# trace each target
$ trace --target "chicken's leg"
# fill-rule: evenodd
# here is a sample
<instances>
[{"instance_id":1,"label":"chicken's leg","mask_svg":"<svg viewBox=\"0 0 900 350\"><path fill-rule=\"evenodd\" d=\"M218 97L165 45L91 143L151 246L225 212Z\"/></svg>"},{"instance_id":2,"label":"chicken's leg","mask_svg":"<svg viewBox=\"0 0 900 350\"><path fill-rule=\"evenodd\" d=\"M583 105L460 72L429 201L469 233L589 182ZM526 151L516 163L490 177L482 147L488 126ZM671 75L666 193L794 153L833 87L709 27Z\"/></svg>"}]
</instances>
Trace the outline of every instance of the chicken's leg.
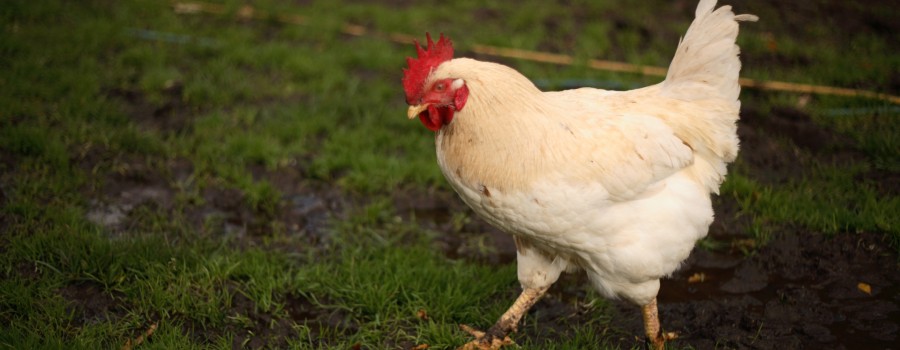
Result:
<instances>
[{"instance_id":1,"label":"chicken's leg","mask_svg":"<svg viewBox=\"0 0 900 350\"><path fill-rule=\"evenodd\" d=\"M550 286L541 288L525 288L513 304L487 332L482 332L465 325L460 325L463 330L473 335L476 339L460 347L459 350L496 350L503 346L512 344L508 334L517 330L518 323L528 310L546 293Z\"/></svg>"},{"instance_id":2,"label":"chicken's leg","mask_svg":"<svg viewBox=\"0 0 900 350\"><path fill-rule=\"evenodd\" d=\"M666 341L675 339L678 336L674 333L663 333L659 322L657 301L654 297L647 305L642 306L642 310L643 318L646 334L652 345L655 350L662 350Z\"/></svg>"}]
</instances>

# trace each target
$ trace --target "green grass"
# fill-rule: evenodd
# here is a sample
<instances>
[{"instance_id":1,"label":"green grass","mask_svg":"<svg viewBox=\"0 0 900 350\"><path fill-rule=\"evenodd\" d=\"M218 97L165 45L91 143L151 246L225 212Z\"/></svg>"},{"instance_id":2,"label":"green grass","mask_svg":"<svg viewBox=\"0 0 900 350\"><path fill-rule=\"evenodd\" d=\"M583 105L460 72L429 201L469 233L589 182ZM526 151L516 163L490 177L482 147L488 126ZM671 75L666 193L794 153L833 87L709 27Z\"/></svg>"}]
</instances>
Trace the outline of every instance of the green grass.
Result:
<instances>
[{"instance_id":1,"label":"green grass","mask_svg":"<svg viewBox=\"0 0 900 350\"><path fill-rule=\"evenodd\" d=\"M624 7L615 2L577 2L571 7L495 4L467 1L401 6L320 1L307 5L269 1L254 4L260 10L307 16L307 25L234 19L239 3L227 2L225 15L177 15L167 2L144 1L118 2L11 1L0 8L0 170L0 348L118 348L156 322L159 328L142 348L226 348L262 339L295 348L393 348L424 343L442 349L466 341L457 323L488 327L512 300L517 286L513 265L496 266L445 257L434 241L440 233L424 230L419 222L402 219L390 198L396 188L449 191L435 163L432 134L406 118L399 75L412 48L373 36L352 37L339 33L342 23L354 23L382 33L445 33L454 38L459 53L466 56L473 44L557 51L583 60L596 57L664 67L690 18L677 9L649 4ZM805 110L821 127L853 140L864 157L849 167L810 160L804 176L776 186L754 179L748 166L737 165L721 193L736 200L760 241L780 227L795 225L826 234L881 232L900 244L899 199L857 179L873 170L898 172L897 112L829 117L836 108L888 108L881 102L818 97ZM758 9L764 22L747 25L740 39L747 57L817 58L808 65L747 65L746 77L851 86L887 91L899 65L888 38L868 34L814 41L835 30L826 23L804 29L801 38L790 37L771 8ZM335 187L348 202L345 214L334 216L321 243L290 230L280 216L292 189L268 175L292 172L302 174L288 180L302 188ZM606 345L609 318L600 299L585 323L571 326L562 343L544 343L517 335L524 348L568 349ZM534 80L585 79L628 85L653 83L652 78L511 60L511 64ZM89 221L87 213L135 195L126 191L150 185L164 188L168 197L135 203L122 224L111 228ZM796 94L756 93L743 101L760 111L796 103ZM211 191L234 202L229 213L196 214L206 207L220 207ZM314 310L309 324L291 321L298 303ZM227 215L246 216L236 228L226 225ZM529 317L521 329L536 332L542 326ZM289 333L287 337L259 335L267 331ZM327 324L330 315L338 315L343 324ZM852 46L856 55L841 54Z\"/></svg>"}]
</instances>

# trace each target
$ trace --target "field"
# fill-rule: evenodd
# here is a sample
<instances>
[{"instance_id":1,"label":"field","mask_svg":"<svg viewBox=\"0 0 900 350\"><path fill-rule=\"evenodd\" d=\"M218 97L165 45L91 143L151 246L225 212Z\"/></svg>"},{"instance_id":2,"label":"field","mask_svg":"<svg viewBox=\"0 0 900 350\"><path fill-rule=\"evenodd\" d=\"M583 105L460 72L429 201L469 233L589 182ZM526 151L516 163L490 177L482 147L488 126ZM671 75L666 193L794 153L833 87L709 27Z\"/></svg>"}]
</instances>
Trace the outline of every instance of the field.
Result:
<instances>
[{"instance_id":1,"label":"field","mask_svg":"<svg viewBox=\"0 0 900 350\"><path fill-rule=\"evenodd\" d=\"M590 60L623 61L638 66L665 67L693 16L695 1L574 1L483 4L479 1L268 1L187 5L162 1L9 1L0 10L0 349L129 349L235 348L450 349L468 340L459 323L487 329L518 295L513 239L484 223L457 198L436 165L432 132L408 119L400 80L406 57L415 54L410 39L443 33L454 39L457 55L509 64L548 90L587 86L625 90L660 82L659 76L594 69ZM746 88L742 91L741 153L715 202L716 221L680 271L664 281L659 298L662 326L681 335L668 348L895 348L900 327L900 106L886 97L900 95L900 22L893 2L765 1L733 3L737 13L756 13L762 20L741 25L742 76L759 82L778 81L872 91L881 98ZM579 274L564 276L530 312L513 338L522 349L645 348L638 307L600 298ZM572 57L567 65L489 54L484 46L544 52Z\"/></svg>"}]
</instances>

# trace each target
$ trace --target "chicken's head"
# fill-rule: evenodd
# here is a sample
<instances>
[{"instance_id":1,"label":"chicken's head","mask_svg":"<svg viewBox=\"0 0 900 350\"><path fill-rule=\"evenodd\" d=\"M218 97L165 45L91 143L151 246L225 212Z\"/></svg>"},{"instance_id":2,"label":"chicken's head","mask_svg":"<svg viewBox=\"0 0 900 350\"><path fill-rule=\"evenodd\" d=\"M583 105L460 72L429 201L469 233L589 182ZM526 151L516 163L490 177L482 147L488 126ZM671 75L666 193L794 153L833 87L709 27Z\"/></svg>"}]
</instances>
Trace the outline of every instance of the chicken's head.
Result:
<instances>
[{"instance_id":1,"label":"chicken's head","mask_svg":"<svg viewBox=\"0 0 900 350\"><path fill-rule=\"evenodd\" d=\"M433 131L437 131L451 122L455 113L463 108L468 97L468 89L462 79L447 78L443 79L434 79L431 73L443 63L453 58L453 51L452 42L442 34L436 44L426 33L427 45L425 50L415 41L418 59L407 58L408 69L404 69L403 84L407 102L410 106L407 115L411 119L417 116L427 128Z\"/></svg>"}]
</instances>

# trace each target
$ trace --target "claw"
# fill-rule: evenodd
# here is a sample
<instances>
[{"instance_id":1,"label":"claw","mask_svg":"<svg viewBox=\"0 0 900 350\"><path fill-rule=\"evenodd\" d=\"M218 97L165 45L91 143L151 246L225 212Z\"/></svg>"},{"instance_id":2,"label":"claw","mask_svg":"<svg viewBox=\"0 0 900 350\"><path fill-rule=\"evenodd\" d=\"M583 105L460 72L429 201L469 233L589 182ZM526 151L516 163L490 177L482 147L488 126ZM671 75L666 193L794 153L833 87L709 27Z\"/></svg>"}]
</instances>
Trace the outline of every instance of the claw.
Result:
<instances>
[{"instance_id":1,"label":"claw","mask_svg":"<svg viewBox=\"0 0 900 350\"><path fill-rule=\"evenodd\" d=\"M457 350L497 350L504 346L511 345L514 343L509 336L504 335L502 339L490 333L478 330L462 323L460 329L473 336L475 339L458 348Z\"/></svg>"},{"instance_id":2,"label":"claw","mask_svg":"<svg viewBox=\"0 0 900 350\"><path fill-rule=\"evenodd\" d=\"M474 336L474 340L458 348L458 350L497 350L504 346L511 345L515 342L507 335L515 331L519 322L524 315L549 289L549 285L545 287L535 288L525 288L513 304L500 318L497 323L485 332L473 328L466 325L460 325L460 329Z\"/></svg>"},{"instance_id":3,"label":"claw","mask_svg":"<svg viewBox=\"0 0 900 350\"><path fill-rule=\"evenodd\" d=\"M651 340L651 345L654 350L663 350L665 347L665 343L668 341L674 340L678 338L678 334L675 332L661 332L658 336Z\"/></svg>"},{"instance_id":4,"label":"claw","mask_svg":"<svg viewBox=\"0 0 900 350\"><path fill-rule=\"evenodd\" d=\"M476 329L464 324L460 324L459 326L461 330L462 330L476 338L483 338L485 334L485 332Z\"/></svg>"}]
</instances>

